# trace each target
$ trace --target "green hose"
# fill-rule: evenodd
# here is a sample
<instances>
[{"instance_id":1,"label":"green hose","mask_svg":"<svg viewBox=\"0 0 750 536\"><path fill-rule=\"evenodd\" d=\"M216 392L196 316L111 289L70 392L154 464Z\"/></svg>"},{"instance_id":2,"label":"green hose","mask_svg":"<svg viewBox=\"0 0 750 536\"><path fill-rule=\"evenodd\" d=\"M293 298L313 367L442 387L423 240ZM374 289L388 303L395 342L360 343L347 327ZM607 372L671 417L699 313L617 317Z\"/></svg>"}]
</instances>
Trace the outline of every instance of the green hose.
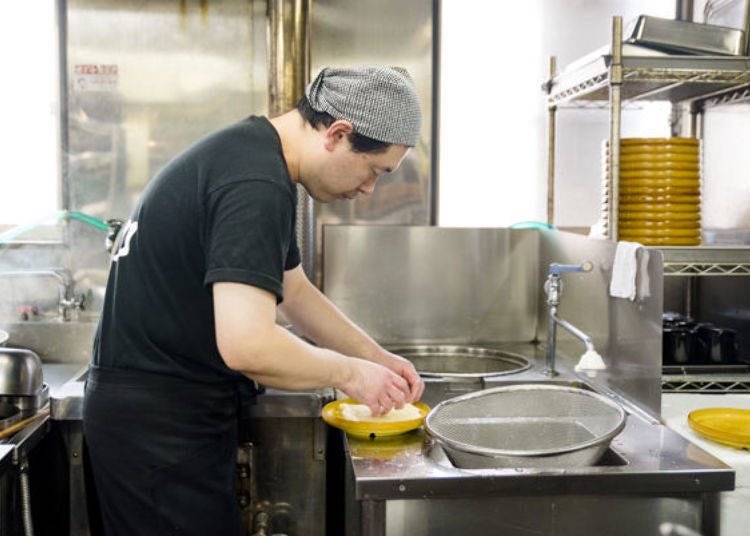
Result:
<instances>
[{"instance_id":1,"label":"green hose","mask_svg":"<svg viewBox=\"0 0 750 536\"><path fill-rule=\"evenodd\" d=\"M105 231L109 230L109 226L103 221L99 219L80 212L62 210L54 213L46 217L31 223L14 227L0 234L0 244L14 240L19 236L37 227L51 222L55 222L66 219L73 219Z\"/></svg>"}]
</instances>

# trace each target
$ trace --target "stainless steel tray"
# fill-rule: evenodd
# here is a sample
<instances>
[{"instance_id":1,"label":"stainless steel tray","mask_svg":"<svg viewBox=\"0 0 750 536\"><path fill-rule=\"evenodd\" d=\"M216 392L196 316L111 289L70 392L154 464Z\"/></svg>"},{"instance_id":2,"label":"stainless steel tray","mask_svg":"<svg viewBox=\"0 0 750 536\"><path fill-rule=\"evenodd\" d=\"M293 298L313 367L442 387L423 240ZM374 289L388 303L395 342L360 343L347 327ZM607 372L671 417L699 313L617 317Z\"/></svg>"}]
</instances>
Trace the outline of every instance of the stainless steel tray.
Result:
<instances>
[{"instance_id":1,"label":"stainless steel tray","mask_svg":"<svg viewBox=\"0 0 750 536\"><path fill-rule=\"evenodd\" d=\"M719 26L641 15L631 22L625 33L625 42L642 46L657 48L662 50L694 54L742 55L744 50L745 34L743 30Z\"/></svg>"}]
</instances>

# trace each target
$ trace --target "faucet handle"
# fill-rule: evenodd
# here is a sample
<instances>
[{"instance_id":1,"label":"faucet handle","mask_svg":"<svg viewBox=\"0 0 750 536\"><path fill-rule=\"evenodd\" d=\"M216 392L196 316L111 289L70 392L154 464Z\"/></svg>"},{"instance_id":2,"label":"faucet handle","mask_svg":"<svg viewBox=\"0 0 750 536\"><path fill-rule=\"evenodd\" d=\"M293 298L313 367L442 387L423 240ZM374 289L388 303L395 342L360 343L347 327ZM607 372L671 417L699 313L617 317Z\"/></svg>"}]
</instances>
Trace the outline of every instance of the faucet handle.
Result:
<instances>
[{"instance_id":1,"label":"faucet handle","mask_svg":"<svg viewBox=\"0 0 750 536\"><path fill-rule=\"evenodd\" d=\"M557 276L561 275L562 273L579 272L588 272L592 271L593 267L593 262L586 260L579 265L567 265L563 264L553 263L549 265L549 274Z\"/></svg>"}]
</instances>

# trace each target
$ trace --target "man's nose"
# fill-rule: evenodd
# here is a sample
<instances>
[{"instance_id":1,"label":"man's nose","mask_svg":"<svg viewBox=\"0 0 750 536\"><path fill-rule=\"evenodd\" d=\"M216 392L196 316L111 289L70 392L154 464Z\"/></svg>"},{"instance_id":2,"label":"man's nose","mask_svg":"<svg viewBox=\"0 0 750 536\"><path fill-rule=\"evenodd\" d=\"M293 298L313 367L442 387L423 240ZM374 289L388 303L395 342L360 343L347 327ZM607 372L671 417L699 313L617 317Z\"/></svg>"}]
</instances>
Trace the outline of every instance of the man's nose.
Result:
<instances>
[{"instance_id":1,"label":"man's nose","mask_svg":"<svg viewBox=\"0 0 750 536\"><path fill-rule=\"evenodd\" d=\"M358 191L365 195L370 195L374 191L377 180L377 176L373 179L369 180L358 187Z\"/></svg>"}]
</instances>

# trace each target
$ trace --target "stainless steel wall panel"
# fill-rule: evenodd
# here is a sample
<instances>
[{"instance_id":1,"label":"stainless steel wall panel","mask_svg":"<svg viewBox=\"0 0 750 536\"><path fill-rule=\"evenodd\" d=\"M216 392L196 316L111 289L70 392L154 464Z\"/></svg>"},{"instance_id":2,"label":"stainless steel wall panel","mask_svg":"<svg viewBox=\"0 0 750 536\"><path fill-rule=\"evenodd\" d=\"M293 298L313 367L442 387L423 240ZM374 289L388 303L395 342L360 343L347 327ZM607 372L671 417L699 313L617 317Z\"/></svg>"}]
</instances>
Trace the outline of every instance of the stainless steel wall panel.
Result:
<instances>
[{"instance_id":1,"label":"stainless steel wall panel","mask_svg":"<svg viewBox=\"0 0 750 536\"><path fill-rule=\"evenodd\" d=\"M540 286L536 284L538 257L538 234L533 231L489 229L457 229L414 226L326 226L324 230L324 292L350 317L381 342L445 341L470 343L502 341L531 341L535 335L536 309Z\"/></svg>"},{"instance_id":2,"label":"stainless steel wall panel","mask_svg":"<svg viewBox=\"0 0 750 536\"><path fill-rule=\"evenodd\" d=\"M372 63L406 67L411 74L420 97L423 112L422 135L417 146L410 151L398 170L381 177L373 194L353 201L338 201L325 205L316 203L314 209L315 228L314 243L316 267L322 259L322 227L327 224L364 224L373 223L429 225L435 222L432 212L432 199L435 194L436 167L434 162L436 141L433 136L435 91L433 70L435 62L436 38L434 31L437 0L383 0L376 2L368 0L314 0L312 7L311 58L311 73L314 77L321 68L330 65L359 65ZM318 285L322 283L320 271L309 274Z\"/></svg>"},{"instance_id":3,"label":"stainless steel wall panel","mask_svg":"<svg viewBox=\"0 0 750 536\"><path fill-rule=\"evenodd\" d=\"M191 2L123 0L67 0L67 122L68 154L63 155L67 175L63 179L68 188L67 208L102 217L127 217L145 185L166 162L203 135L253 114L265 114L267 109L266 2L262 0L220 0L209 2Z\"/></svg>"},{"instance_id":4,"label":"stainless steel wall panel","mask_svg":"<svg viewBox=\"0 0 750 536\"><path fill-rule=\"evenodd\" d=\"M621 298L614 298L608 295L616 244L606 240L594 239L570 233L540 231L540 260L538 285L542 285L547 276L548 265L553 262L575 264L587 259L594 263L594 270L587 274L564 274L563 279L564 289L558 314L591 336L607 367L605 371L596 373L596 382L617 390L640 402L654 414L660 414L661 388L661 316L663 308L663 278L661 253L651 249L648 266L649 296L641 296L634 302ZM574 367L585 350L583 344L565 331L558 329L558 363L564 363L569 367ZM546 339L546 294L539 295L539 318L537 333L540 340Z\"/></svg>"}]
</instances>

